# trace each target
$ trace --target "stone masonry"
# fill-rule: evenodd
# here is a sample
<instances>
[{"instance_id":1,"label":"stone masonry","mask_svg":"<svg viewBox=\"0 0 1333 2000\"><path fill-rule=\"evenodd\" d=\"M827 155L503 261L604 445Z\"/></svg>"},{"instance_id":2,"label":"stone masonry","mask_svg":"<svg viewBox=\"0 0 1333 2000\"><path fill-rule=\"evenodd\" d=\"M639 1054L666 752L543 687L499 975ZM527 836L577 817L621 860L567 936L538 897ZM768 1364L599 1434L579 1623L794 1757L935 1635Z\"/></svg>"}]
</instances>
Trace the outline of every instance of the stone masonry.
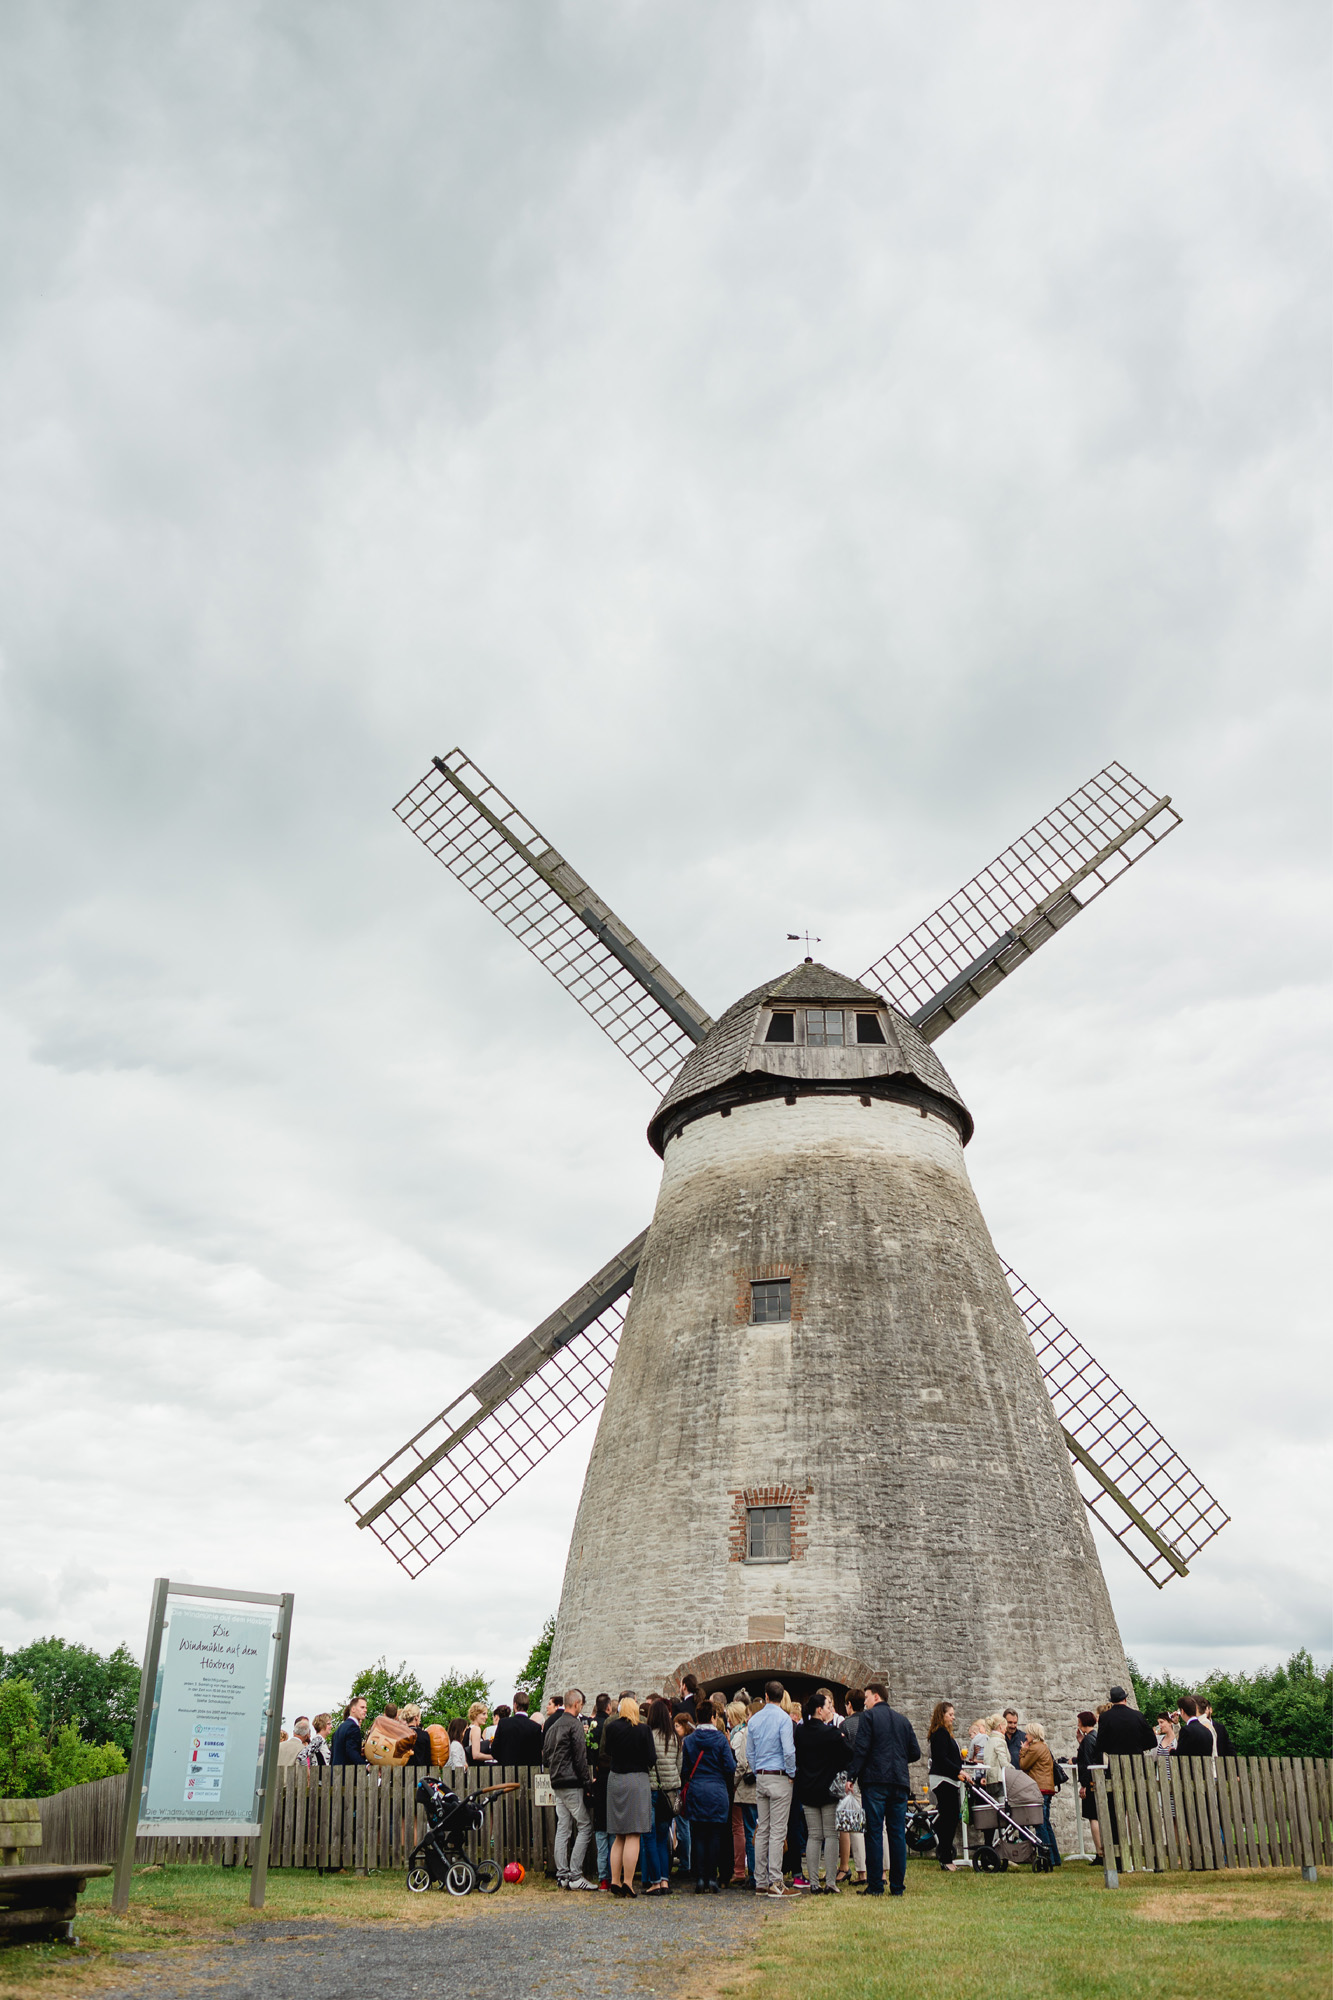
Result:
<instances>
[{"instance_id":1,"label":"stone masonry","mask_svg":"<svg viewBox=\"0 0 1333 2000\"><path fill-rule=\"evenodd\" d=\"M1066 1742L1073 1714L1127 1675L1123 1650L1062 1435L967 1176L962 1147L972 1123L934 1053L874 995L807 965L801 1002L823 983L830 1004L882 1009L884 1048L780 1048L772 1063L766 1022L783 995L759 989L717 1023L728 1057L701 1044L653 1122L665 1149L663 1177L578 1510L559 1609L551 1686L647 1690L690 1665L705 1682L739 1672L824 1673L839 1681L882 1674L920 1732L938 1697L956 1702L960 1724L1010 1702ZM746 1560L745 1508L792 1506L792 1561L757 1563ZM788 1322L751 1324L739 1307L751 1281L789 1275L794 1309Z\"/></svg>"}]
</instances>

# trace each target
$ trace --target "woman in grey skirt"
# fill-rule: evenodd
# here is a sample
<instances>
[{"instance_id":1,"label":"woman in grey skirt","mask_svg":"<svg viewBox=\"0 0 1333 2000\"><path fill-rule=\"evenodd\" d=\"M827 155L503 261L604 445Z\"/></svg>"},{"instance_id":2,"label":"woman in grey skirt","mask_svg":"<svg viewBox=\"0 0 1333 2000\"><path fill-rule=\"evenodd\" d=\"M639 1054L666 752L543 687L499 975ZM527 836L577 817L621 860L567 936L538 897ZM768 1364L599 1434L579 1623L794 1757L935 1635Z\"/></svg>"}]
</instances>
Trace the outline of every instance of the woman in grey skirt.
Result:
<instances>
[{"instance_id":1,"label":"woman in grey skirt","mask_svg":"<svg viewBox=\"0 0 1333 2000\"><path fill-rule=\"evenodd\" d=\"M651 1828L653 1812L649 1775L656 1767L656 1747L649 1727L641 1721L637 1701L631 1693L620 1699L617 1718L607 1723L601 1741L611 1769L607 1786L607 1831L612 1840L609 1865L610 1885L612 1895L634 1897L633 1878L639 1855L640 1837Z\"/></svg>"}]
</instances>

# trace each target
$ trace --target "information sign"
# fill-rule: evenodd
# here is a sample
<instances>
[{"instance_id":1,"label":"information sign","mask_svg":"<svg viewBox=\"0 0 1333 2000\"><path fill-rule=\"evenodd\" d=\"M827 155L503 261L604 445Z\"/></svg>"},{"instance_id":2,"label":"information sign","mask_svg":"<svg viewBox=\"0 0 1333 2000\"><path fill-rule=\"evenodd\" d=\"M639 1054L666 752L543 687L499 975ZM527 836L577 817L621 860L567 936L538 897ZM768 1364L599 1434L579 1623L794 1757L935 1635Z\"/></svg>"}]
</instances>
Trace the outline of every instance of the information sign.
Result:
<instances>
[{"instance_id":1,"label":"information sign","mask_svg":"<svg viewBox=\"0 0 1333 2000\"><path fill-rule=\"evenodd\" d=\"M137 1830L140 1835L209 1831L219 1835L254 1835L260 1832L263 1803L263 1757L273 1657L277 1639L277 1618L221 1604L203 1609L177 1602L171 1606L163 1638Z\"/></svg>"},{"instance_id":2,"label":"information sign","mask_svg":"<svg viewBox=\"0 0 1333 2000\"><path fill-rule=\"evenodd\" d=\"M154 1589L112 1907L120 1912L127 1908L136 1836L225 1836L252 1839L250 1902L262 1906L293 1601L292 1595L234 1591L157 1579Z\"/></svg>"}]
</instances>

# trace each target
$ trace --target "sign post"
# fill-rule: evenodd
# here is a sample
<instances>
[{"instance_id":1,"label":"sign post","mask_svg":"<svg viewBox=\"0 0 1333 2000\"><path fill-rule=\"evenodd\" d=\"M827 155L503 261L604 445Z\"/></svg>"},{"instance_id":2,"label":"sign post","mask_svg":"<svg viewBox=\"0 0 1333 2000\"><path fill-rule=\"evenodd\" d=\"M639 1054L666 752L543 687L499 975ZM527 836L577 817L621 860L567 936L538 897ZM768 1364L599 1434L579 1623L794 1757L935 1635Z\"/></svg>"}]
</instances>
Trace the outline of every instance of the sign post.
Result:
<instances>
[{"instance_id":1,"label":"sign post","mask_svg":"<svg viewBox=\"0 0 1333 2000\"><path fill-rule=\"evenodd\" d=\"M136 1837L209 1834L251 1838L255 1843L251 1869L250 1904L262 1908L294 1597L196 1586L158 1577L154 1585L133 1749L127 1780L126 1808L111 1908L122 1914L128 1907Z\"/></svg>"}]
</instances>

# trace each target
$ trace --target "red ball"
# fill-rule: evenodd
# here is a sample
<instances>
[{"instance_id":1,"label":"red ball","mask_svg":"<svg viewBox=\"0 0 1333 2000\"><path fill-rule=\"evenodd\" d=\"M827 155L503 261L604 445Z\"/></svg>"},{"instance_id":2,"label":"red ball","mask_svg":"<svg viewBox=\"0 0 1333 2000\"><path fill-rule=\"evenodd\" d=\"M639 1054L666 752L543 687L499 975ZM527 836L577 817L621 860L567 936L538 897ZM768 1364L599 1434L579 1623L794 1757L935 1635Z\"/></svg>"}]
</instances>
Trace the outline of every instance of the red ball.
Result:
<instances>
[{"instance_id":1,"label":"red ball","mask_svg":"<svg viewBox=\"0 0 1333 2000\"><path fill-rule=\"evenodd\" d=\"M503 1868L503 1877L506 1882L515 1884L521 1883L524 1878L525 1871L522 1865L516 1862L510 1862Z\"/></svg>"}]
</instances>

